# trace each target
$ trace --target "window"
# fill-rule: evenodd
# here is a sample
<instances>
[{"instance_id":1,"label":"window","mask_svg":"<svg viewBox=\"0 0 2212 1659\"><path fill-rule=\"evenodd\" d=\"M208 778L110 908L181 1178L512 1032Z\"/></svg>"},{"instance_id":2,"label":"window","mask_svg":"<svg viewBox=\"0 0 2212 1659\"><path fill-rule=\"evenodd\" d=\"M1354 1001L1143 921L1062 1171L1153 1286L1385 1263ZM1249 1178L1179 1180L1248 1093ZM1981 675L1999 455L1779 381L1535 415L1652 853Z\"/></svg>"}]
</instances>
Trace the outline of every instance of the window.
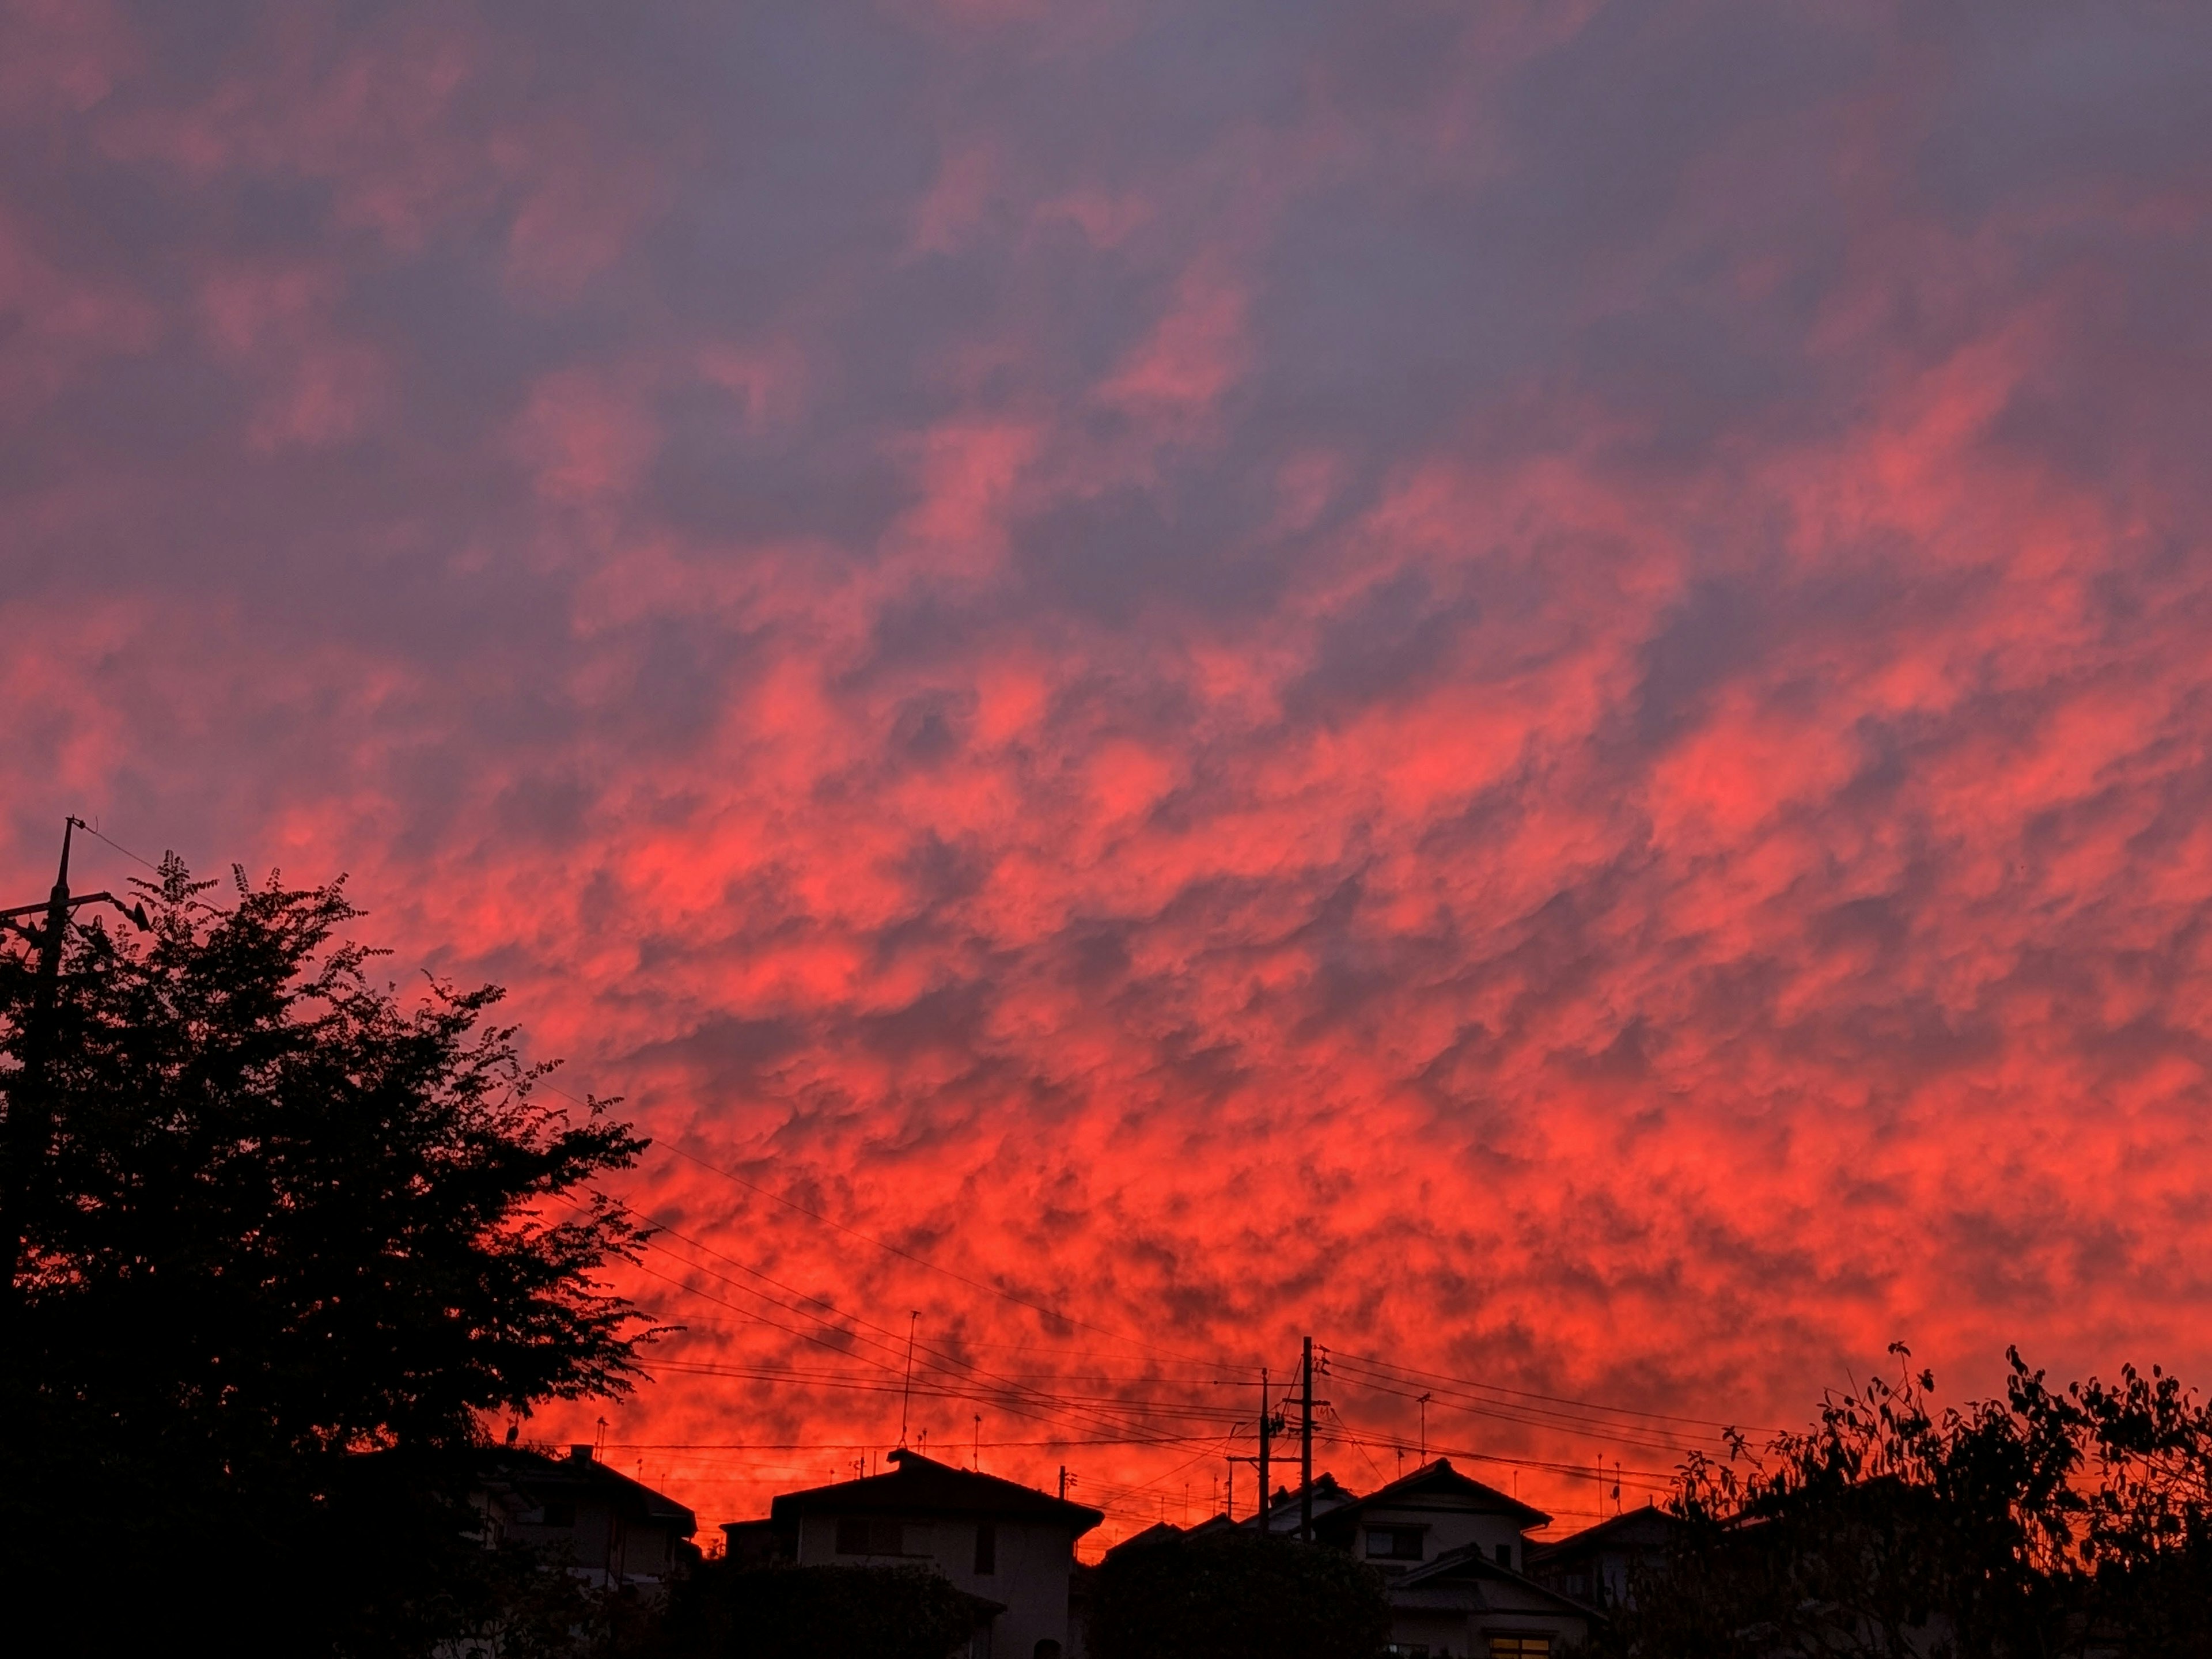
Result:
<instances>
[{"instance_id":1,"label":"window","mask_svg":"<svg viewBox=\"0 0 2212 1659\"><path fill-rule=\"evenodd\" d=\"M1422 1559L1423 1528L1417 1527L1375 1527L1367 1528L1365 1535L1365 1554L1370 1559L1418 1561Z\"/></svg>"},{"instance_id":2,"label":"window","mask_svg":"<svg viewBox=\"0 0 2212 1659\"><path fill-rule=\"evenodd\" d=\"M1552 1653L1552 1638L1547 1634L1493 1634L1487 1637L1489 1659L1549 1659Z\"/></svg>"},{"instance_id":3,"label":"window","mask_svg":"<svg viewBox=\"0 0 2212 1659\"><path fill-rule=\"evenodd\" d=\"M976 1528L974 1571L980 1576L994 1575L995 1571L995 1522L986 1518L977 1522Z\"/></svg>"},{"instance_id":4,"label":"window","mask_svg":"<svg viewBox=\"0 0 2212 1659\"><path fill-rule=\"evenodd\" d=\"M836 1552L842 1555L899 1555L904 1553L904 1528L899 1521L870 1517L841 1517L836 1521Z\"/></svg>"},{"instance_id":5,"label":"window","mask_svg":"<svg viewBox=\"0 0 2212 1659\"><path fill-rule=\"evenodd\" d=\"M1510 1543L1500 1543L1496 1547L1496 1560L1498 1565L1509 1568L1512 1566L1512 1548Z\"/></svg>"},{"instance_id":6,"label":"window","mask_svg":"<svg viewBox=\"0 0 2212 1659\"><path fill-rule=\"evenodd\" d=\"M576 1508L573 1500L550 1500L544 1504L539 1524L549 1528L573 1528L576 1522Z\"/></svg>"}]
</instances>

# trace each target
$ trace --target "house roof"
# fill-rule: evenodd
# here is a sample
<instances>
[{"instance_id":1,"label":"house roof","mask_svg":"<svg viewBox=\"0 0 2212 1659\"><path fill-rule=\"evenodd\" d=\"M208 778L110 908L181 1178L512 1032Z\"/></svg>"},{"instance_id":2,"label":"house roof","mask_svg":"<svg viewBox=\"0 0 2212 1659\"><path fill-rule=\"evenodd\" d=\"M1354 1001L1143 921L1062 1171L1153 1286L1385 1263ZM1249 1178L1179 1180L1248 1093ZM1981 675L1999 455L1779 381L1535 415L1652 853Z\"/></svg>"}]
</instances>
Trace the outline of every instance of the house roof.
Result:
<instances>
[{"instance_id":1,"label":"house roof","mask_svg":"<svg viewBox=\"0 0 2212 1659\"><path fill-rule=\"evenodd\" d=\"M486 1478L509 1485L541 1502L549 1496L592 1496L605 1501L630 1516L669 1524L679 1536L690 1537L696 1529L696 1513L674 1499L627 1476L592 1456L589 1447L577 1447L565 1458L556 1458L520 1448L505 1448L487 1455L483 1472Z\"/></svg>"},{"instance_id":2,"label":"house roof","mask_svg":"<svg viewBox=\"0 0 2212 1659\"><path fill-rule=\"evenodd\" d=\"M1524 1530L1549 1523L1552 1516L1455 1470L1449 1460L1439 1458L1334 1512L1332 1519L1337 1522L1379 1508L1402 1507L1420 1508L1446 1507L1461 1510L1473 1510L1509 1516Z\"/></svg>"},{"instance_id":3,"label":"house roof","mask_svg":"<svg viewBox=\"0 0 2212 1659\"><path fill-rule=\"evenodd\" d=\"M1602 1614L1490 1558L1480 1545L1470 1545L1444 1553L1392 1579L1385 1591L1393 1602L1417 1602L1444 1599L1435 1593L1460 1590L1478 1611L1495 1606L1500 1597L1483 1593L1485 1586L1508 1592L1510 1601L1523 1603L1533 1601L1552 1611L1587 1618L1602 1618Z\"/></svg>"},{"instance_id":4,"label":"house roof","mask_svg":"<svg viewBox=\"0 0 2212 1659\"><path fill-rule=\"evenodd\" d=\"M1338 1513L1358 1501L1357 1494L1338 1484L1331 1473L1324 1471L1312 1483L1313 1505L1316 1526L1324 1516ZM1301 1512L1300 1492L1279 1485L1265 1505L1270 1531L1279 1532L1296 1530ZM1256 1529L1261 1522L1255 1514L1235 1523L1238 1528Z\"/></svg>"},{"instance_id":5,"label":"house roof","mask_svg":"<svg viewBox=\"0 0 2212 1659\"><path fill-rule=\"evenodd\" d=\"M1060 1522L1079 1535L1103 1522L1103 1512L1013 1482L935 1462L911 1449L902 1449L889 1455L896 1467L886 1474L776 1496L771 1503L770 1518L780 1524L808 1515L903 1514L969 1514Z\"/></svg>"},{"instance_id":6,"label":"house roof","mask_svg":"<svg viewBox=\"0 0 2212 1659\"><path fill-rule=\"evenodd\" d=\"M1143 1548L1173 1539L1188 1535L1185 1528L1161 1520L1153 1523L1110 1547L1105 1553L1108 1558L1117 1556L1127 1551Z\"/></svg>"},{"instance_id":7,"label":"house roof","mask_svg":"<svg viewBox=\"0 0 2212 1659\"><path fill-rule=\"evenodd\" d=\"M1604 1550L1642 1551L1662 1548L1681 1524L1674 1516L1653 1505L1627 1510L1559 1539L1531 1543L1528 1553L1531 1564L1575 1559Z\"/></svg>"}]
</instances>

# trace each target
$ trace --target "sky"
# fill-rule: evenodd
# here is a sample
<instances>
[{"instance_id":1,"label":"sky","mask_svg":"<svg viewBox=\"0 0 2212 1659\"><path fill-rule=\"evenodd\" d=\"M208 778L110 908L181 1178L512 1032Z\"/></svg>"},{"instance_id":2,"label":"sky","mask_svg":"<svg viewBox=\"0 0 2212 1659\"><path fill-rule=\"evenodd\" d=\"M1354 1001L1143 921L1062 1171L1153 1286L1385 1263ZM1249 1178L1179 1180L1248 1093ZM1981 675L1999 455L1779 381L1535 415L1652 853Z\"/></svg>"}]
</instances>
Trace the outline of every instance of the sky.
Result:
<instances>
[{"instance_id":1,"label":"sky","mask_svg":"<svg viewBox=\"0 0 2212 1659\"><path fill-rule=\"evenodd\" d=\"M0 3L0 874L36 899L70 811L137 855L348 884L398 982L491 981L562 1089L619 1097L656 1146L617 1189L669 1230L623 1286L670 1326L635 1397L533 1418L725 1521L915 1438L1107 1508L1098 1540L1206 1508L1308 1334L1330 1356L1318 1467L1372 1485L1437 1448L1574 1524L1650 1490L1717 1425L1790 1425L1904 1340L1955 1398L1997 1387L2008 1343L2062 1377L2153 1363L2211 1380L2212 829L2212 9L2201 5L1393 0L818 0L750 4ZM80 884L145 872L94 841Z\"/></svg>"}]
</instances>

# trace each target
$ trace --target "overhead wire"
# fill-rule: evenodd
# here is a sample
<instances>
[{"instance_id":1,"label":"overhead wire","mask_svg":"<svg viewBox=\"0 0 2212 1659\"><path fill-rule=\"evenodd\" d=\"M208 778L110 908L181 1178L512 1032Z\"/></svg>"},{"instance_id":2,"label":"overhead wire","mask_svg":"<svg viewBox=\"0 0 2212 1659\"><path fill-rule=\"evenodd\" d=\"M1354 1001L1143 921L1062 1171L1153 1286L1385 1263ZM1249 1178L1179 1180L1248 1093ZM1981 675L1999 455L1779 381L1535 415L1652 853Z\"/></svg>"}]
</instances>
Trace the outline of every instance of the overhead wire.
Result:
<instances>
[{"instance_id":1,"label":"overhead wire","mask_svg":"<svg viewBox=\"0 0 2212 1659\"><path fill-rule=\"evenodd\" d=\"M1237 1364L1184 1354L1120 1331L1096 1324L946 1267L926 1257L844 1224L701 1158L673 1142L662 1143L668 1151L704 1170L886 1252L969 1286L1063 1323L1193 1364L1218 1366L1224 1369L1252 1369Z\"/></svg>"},{"instance_id":2,"label":"overhead wire","mask_svg":"<svg viewBox=\"0 0 2212 1659\"><path fill-rule=\"evenodd\" d=\"M1162 1480L1231 1443L1238 1422L1232 1413L1183 1400L1171 1401L1032 1387L1037 1382L1191 1387L1256 1366L1182 1353L1096 1324L961 1273L828 1216L673 1145L666 1146L686 1161L830 1228L962 1284L1047 1317L1217 1374L1215 1378L998 1371L937 1344L918 1345L915 1376L890 1361L904 1358L903 1335L787 1284L620 1200L623 1206L660 1233L796 1299L799 1306L664 1248L660 1253L672 1263L835 1334L834 1339L802 1330L655 1269L642 1269L672 1288L717 1304L746 1320L823 1346L867 1367L873 1376L799 1371L793 1368L663 1361L655 1369L770 1382L888 1394L895 1388L927 1398L979 1401L1048 1429L1084 1427L1090 1432L1007 1444L1146 1446L1164 1449L1206 1442L1200 1450L1133 1492L1149 1491ZM1405 1399L1419 1398L1408 1384L1426 1383L1431 1402L1463 1413L1664 1455L1697 1450L1708 1434L1683 1436L1682 1429L1723 1432L1729 1426L1713 1419L1627 1407L1509 1387L1324 1348L1320 1352L1346 1367L1343 1380L1359 1389ZM1437 1445L1439 1453L1580 1480L1589 1474L1589 1465ZM1400 1452L1413 1449L1402 1437L1362 1436L1334 1405L1328 1407L1340 1431L1316 1438L1354 1448L1381 1474L1367 1447L1376 1443ZM1665 1489L1672 1474L1639 1468L1616 1477L1636 1486ZM1171 1428L1176 1424L1230 1423L1208 1436ZM1039 1353L1039 1344L966 1344Z\"/></svg>"},{"instance_id":3,"label":"overhead wire","mask_svg":"<svg viewBox=\"0 0 2212 1659\"><path fill-rule=\"evenodd\" d=\"M1025 1380L986 1370L973 1361L925 1344L918 1376L909 1384L896 1366L856 1350L856 1343L898 1357L900 1334L777 1280L672 1227L667 1235L825 1310L844 1323L834 1323L684 1257L661 1251L674 1263L837 1334L835 1341L801 1331L655 1270L653 1276L685 1292L722 1305L747 1321L784 1330L860 1362L876 1375L802 1373L791 1367L714 1365L671 1360L658 1369L806 1386L826 1386L884 1394L910 1389L925 1397L981 1401L1048 1428L1088 1419L1089 1434L1072 1434L1036 1443L1044 1445L1108 1444L1169 1449L1197 1445L1200 1449L1152 1481L1126 1491L1146 1492L1182 1468L1225 1451L1241 1422L1230 1410L1188 1401L1134 1401L1118 1395L1079 1395L1029 1388ZM1540 1471L1575 1480L1586 1477L1590 1468L1583 1463L1437 1445L1437 1451L1480 1462ZM1412 1448L1401 1437L1364 1436L1331 1404L1339 1432L1317 1435L1320 1443L1352 1446L1374 1466L1368 1447L1376 1443L1401 1452ZM1532 1425L1599 1437L1600 1423L1547 1413ZM1621 1470L1616 1478L1640 1488L1666 1490L1672 1475L1640 1468ZM1197 1422L1229 1420L1230 1429L1204 1434L1171 1429L1168 1421ZM1485 1414L1528 1423L1531 1419L1477 1399ZM1346 1355L1358 1369L1378 1370L1386 1364ZM1120 1489L1097 1486L1092 1492L1110 1504ZM1346 1377L1364 1387L1381 1383L1381 1376ZM1172 1386L1200 1379L1141 1378ZM626 1206L648 1223L660 1227L659 1218ZM850 1328L854 1324L878 1332L873 1339ZM1413 1397L1400 1389L1382 1385L1376 1391Z\"/></svg>"},{"instance_id":4,"label":"overhead wire","mask_svg":"<svg viewBox=\"0 0 2212 1659\"><path fill-rule=\"evenodd\" d=\"M871 1344L897 1352L898 1334L866 1320L839 1310L823 1299L797 1290L660 1221L656 1218L617 1199L625 1209L688 1245L801 1299L839 1316L841 1319L876 1330L888 1341ZM942 1372L963 1371L997 1386L986 1398L1003 1401L1007 1391L1042 1399L1050 1398L1040 1391L1030 1389L1024 1382L1000 1372L989 1370L975 1363L932 1345L923 1344L917 1348L927 1362L924 1369ZM746 1294L751 1294L805 1318L813 1318L800 1309L792 1307L748 1286L741 1285L709 1269L688 1263ZM1111 1397L1095 1397L1075 1404L1081 1406L1116 1406L1123 1403Z\"/></svg>"},{"instance_id":5,"label":"overhead wire","mask_svg":"<svg viewBox=\"0 0 2212 1659\"><path fill-rule=\"evenodd\" d=\"M670 1140L653 1144L710 1173L830 1228L919 1267L1059 1322L1191 1364L1229 1369L1252 1369L1237 1363L1192 1356L1088 1321L945 1267L921 1255L841 1221L714 1163ZM591 1102L543 1079L539 1085L579 1104L588 1105Z\"/></svg>"},{"instance_id":6,"label":"overhead wire","mask_svg":"<svg viewBox=\"0 0 2212 1659\"><path fill-rule=\"evenodd\" d=\"M79 818L77 827L120 853L147 868L160 874L160 866L110 837L96 828Z\"/></svg>"},{"instance_id":7,"label":"overhead wire","mask_svg":"<svg viewBox=\"0 0 2212 1659\"><path fill-rule=\"evenodd\" d=\"M1115 1422L1116 1415L1125 1419L1134 1411L1145 1409L1109 1397L1095 1397L1085 1400L1054 1395L1029 1388L1026 1384L1000 1376L931 1347L918 1350L925 1356L924 1371L964 1382L959 1373L964 1370L990 1387L980 1389L972 1384L963 1387L946 1387L944 1392L951 1396L983 1401L1034 1420L1050 1421L1054 1417L1088 1419L1093 1426L1127 1427L1127 1421ZM836 1346L822 1338L804 1334L703 1291L647 1267L652 1276L687 1291L722 1305L743 1316L800 1335L821 1346ZM685 1263L693 1269L805 1318L813 1317L717 1273L697 1263ZM889 1344L844 1333L851 1339L896 1352ZM848 1314L842 1317L884 1332L884 1335L896 1339L896 1334ZM888 1373L899 1374L895 1368L881 1361L867 1361ZM889 1392L889 1382L873 1385L870 1391ZM1202 1414L1203 1408L1184 1411L1183 1415ZM729 1260L708 1247L701 1247L720 1259ZM684 1234L671 1234L691 1243Z\"/></svg>"},{"instance_id":8,"label":"overhead wire","mask_svg":"<svg viewBox=\"0 0 2212 1659\"><path fill-rule=\"evenodd\" d=\"M1424 1370L1333 1348L1326 1350L1332 1362L1341 1362L1396 1373L1402 1376L1456 1384L1467 1389L1488 1391L1555 1406L1571 1407L1620 1417L1649 1419L1721 1431L1740 1429L1748 1432L1765 1433L1775 1431L1714 1419L1638 1409L1510 1388L1507 1386Z\"/></svg>"}]
</instances>

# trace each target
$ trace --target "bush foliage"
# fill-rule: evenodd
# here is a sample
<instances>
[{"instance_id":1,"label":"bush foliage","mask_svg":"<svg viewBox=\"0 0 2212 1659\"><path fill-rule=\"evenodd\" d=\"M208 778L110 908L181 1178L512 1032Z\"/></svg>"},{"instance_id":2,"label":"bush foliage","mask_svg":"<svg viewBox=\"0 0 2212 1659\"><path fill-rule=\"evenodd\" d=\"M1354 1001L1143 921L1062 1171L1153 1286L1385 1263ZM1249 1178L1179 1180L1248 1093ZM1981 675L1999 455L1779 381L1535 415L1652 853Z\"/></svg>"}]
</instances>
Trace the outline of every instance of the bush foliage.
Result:
<instances>
[{"instance_id":1,"label":"bush foliage","mask_svg":"<svg viewBox=\"0 0 2212 1659\"><path fill-rule=\"evenodd\" d=\"M1719 1461L1692 1460L1671 1507L1685 1522L1677 1550L1636 1574L1633 1602L1599 1638L1601 1653L1647 1659L1696 1652L1724 1659L1778 1659L1778 1656L1913 1656L1915 1659L2172 1659L2212 1655L2212 1412L2160 1370L2055 1388L2013 1352L2004 1398L1939 1411L1931 1405L1932 1374L1913 1370L1900 1345L1899 1376L1826 1399L1815 1428Z\"/></svg>"},{"instance_id":2,"label":"bush foliage","mask_svg":"<svg viewBox=\"0 0 2212 1659\"><path fill-rule=\"evenodd\" d=\"M992 1610L936 1573L915 1567L742 1565L725 1560L706 1564L678 1589L669 1610L662 1651L671 1659L942 1659L964 1650L970 1637Z\"/></svg>"},{"instance_id":3,"label":"bush foliage","mask_svg":"<svg viewBox=\"0 0 2212 1659\"><path fill-rule=\"evenodd\" d=\"M1091 1659L1374 1659L1389 1641L1389 1614L1379 1574L1342 1552L1285 1539L1231 1533L1161 1539L1118 1551L1096 1570L1090 1639Z\"/></svg>"}]
</instances>

